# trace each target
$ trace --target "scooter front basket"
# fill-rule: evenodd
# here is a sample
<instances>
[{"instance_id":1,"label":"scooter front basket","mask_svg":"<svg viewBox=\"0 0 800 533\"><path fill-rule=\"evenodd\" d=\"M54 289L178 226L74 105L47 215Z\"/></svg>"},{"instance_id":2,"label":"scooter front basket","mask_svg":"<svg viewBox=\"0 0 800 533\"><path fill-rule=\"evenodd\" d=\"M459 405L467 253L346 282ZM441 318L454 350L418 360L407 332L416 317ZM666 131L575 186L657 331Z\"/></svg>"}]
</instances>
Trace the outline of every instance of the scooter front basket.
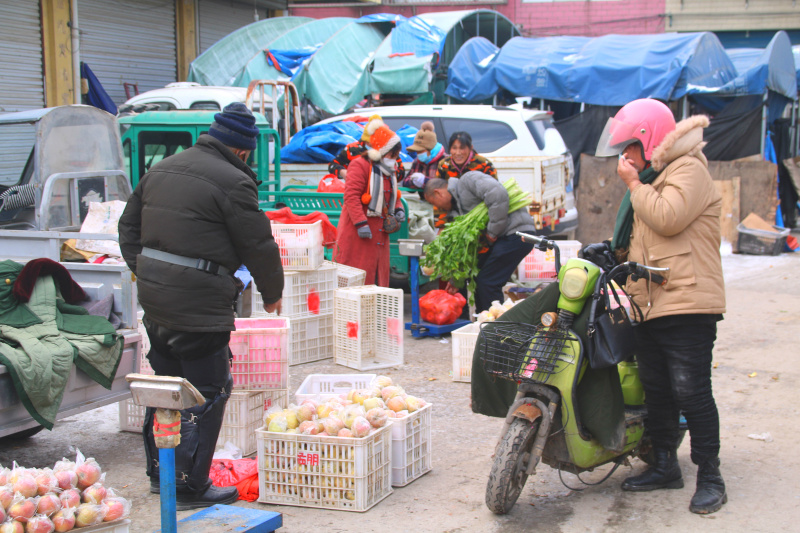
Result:
<instances>
[{"instance_id":1,"label":"scooter front basket","mask_svg":"<svg viewBox=\"0 0 800 533\"><path fill-rule=\"evenodd\" d=\"M574 334L568 330L513 322L492 322L483 324L479 336L478 343L485 371L490 374L517 382L524 381L529 382L546 383L549 377L558 371L558 362L565 359L564 355L571 355L571 348L568 354L563 353L568 341L575 340Z\"/></svg>"}]
</instances>

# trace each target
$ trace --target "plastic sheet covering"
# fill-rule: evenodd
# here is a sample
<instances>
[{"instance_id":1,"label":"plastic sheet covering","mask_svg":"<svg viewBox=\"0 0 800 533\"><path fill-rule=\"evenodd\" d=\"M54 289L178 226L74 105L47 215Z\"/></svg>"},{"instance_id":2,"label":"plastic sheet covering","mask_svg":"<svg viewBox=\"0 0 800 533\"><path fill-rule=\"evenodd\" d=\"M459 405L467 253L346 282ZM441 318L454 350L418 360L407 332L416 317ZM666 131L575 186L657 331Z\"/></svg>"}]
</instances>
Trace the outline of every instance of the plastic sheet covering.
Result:
<instances>
[{"instance_id":1,"label":"plastic sheet covering","mask_svg":"<svg viewBox=\"0 0 800 533\"><path fill-rule=\"evenodd\" d=\"M317 124L305 128L292 137L291 141L281 149L281 162L286 163L329 163L343 147L350 143L355 142L362 136L363 126L353 122L337 122L328 124Z\"/></svg>"},{"instance_id":2,"label":"plastic sheet covering","mask_svg":"<svg viewBox=\"0 0 800 533\"><path fill-rule=\"evenodd\" d=\"M460 100L472 102L484 100L493 96L499 89L492 76L483 76L488 72L500 49L487 39L480 37L474 37L462 45L450 64L448 70L449 85L444 93Z\"/></svg>"},{"instance_id":3,"label":"plastic sheet covering","mask_svg":"<svg viewBox=\"0 0 800 533\"><path fill-rule=\"evenodd\" d=\"M693 92L706 92L722 86L736 77L735 68L716 36L709 32L700 33L640 35L608 35L592 39L583 37L513 38L503 46L491 69L498 85L515 95L609 106L625 104L635 99L649 97L667 101L678 99Z\"/></svg>"},{"instance_id":4,"label":"plastic sheet covering","mask_svg":"<svg viewBox=\"0 0 800 533\"><path fill-rule=\"evenodd\" d=\"M330 39L334 36L344 27L352 23L354 19L345 17L336 17L318 20L311 20L284 33L273 40L267 48L279 50L298 50L308 47L314 47L317 51ZM257 54L252 55L243 66L232 84L236 86L247 87L251 80L266 79L289 79L291 75L280 71L269 63L267 55L260 49Z\"/></svg>"},{"instance_id":5,"label":"plastic sheet covering","mask_svg":"<svg viewBox=\"0 0 800 533\"><path fill-rule=\"evenodd\" d=\"M419 15L398 22L396 28L391 33L392 53L397 54L413 53L417 56L426 56L436 53L440 53L449 28L445 30L437 25L434 21L423 15Z\"/></svg>"},{"instance_id":6,"label":"plastic sheet covering","mask_svg":"<svg viewBox=\"0 0 800 533\"><path fill-rule=\"evenodd\" d=\"M384 39L385 33L379 28L380 24L361 24L353 23L345 26L324 44L294 79L300 98L304 96L321 109L335 115L340 114L365 98L369 93L367 70L376 50Z\"/></svg>"},{"instance_id":7,"label":"plastic sheet covering","mask_svg":"<svg viewBox=\"0 0 800 533\"><path fill-rule=\"evenodd\" d=\"M374 14L364 15L356 20L357 23L365 23L388 22L396 23L400 21L404 21L407 19L402 15L398 14L386 13L376 13Z\"/></svg>"},{"instance_id":8,"label":"plastic sheet covering","mask_svg":"<svg viewBox=\"0 0 800 533\"><path fill-rule=\"evenodd\" d=\"M792 99L797 99L797 74L794 55L789 37L784 31L778 31L765 49L748 48L732 49L727 51L737 71L737 77L713 92L718 95L745 95L764 94L767 89Z\"/></svg>"},{"instance_id":9,"label":"plastic sheet covering","mask_svg":"<svg viewBox=\"0 0 800 533\"><path fill-rule=\"evenodd\" d=\"M369 93L418 94L429 91L432 74L432 63L434 59L434 55L418 56L412 52L404 54L395 54L392 50L392 36L395 30L385 38L376 51L371 72L369 76Z\"/></svg>"},{"instance_id":10,"label":"plastic sheet covering","mask_svg":"<svg viewBox=\"0 0 800 533\"><path fill-rule=\"evenodd\" d=\"M797 86L800 87L800 44L792 47L793 56L795 65L796 77Z\"/></svg>"},{"instance_id":11,"label":"plastic sheet covering","mask_svg":"<svg viewBox=\"0 0 800 533\"><path fill-rule=\"evenodd\" d=\"M303 17L275 17L252 23L232 33L220 40L198 57L191 63L187 80L197 82L203 85L214 85L229 86L234 85L233 81L240 75L243 68L254 56L263 55L262 50L270 47L271 43L288 31L314 19Z\"/></svg>"},{"instance_id":12,"label":"plastic sheet covering","mask_svg":"<svg viewBox=\"0 0 800 533\"><path fill-rule=\"evenodd\" d=\"M285 76L293 77L300 66L318 50L322 43L318 43L317 45L304 47L299 49L287 50L269 49L265 50L266 60L269 65L277 69Z\"/></svg>"}]
</instances>

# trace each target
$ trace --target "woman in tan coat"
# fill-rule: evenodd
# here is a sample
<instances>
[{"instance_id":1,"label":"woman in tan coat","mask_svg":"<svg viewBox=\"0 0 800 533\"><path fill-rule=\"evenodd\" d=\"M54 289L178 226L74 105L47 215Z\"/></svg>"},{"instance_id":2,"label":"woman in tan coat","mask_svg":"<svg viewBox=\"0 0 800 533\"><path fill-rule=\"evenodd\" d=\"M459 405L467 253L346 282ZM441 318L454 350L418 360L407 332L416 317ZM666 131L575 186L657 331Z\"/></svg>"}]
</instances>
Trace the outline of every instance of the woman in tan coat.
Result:
<instances>
[{"instance_id":1,"label":"woman in tan coat","mask_svg":"<svg viewBox=\"0 0 800 533\"><path fill-rule=\"evenodd\" d=\"M662 287L646 281L628 281L625 287L644 313L644 321L636 327L637 359L648 411L647 426L656 454L656 464L641 474L624 480L623 490L646 491L664 488L683 488L683 482L677 456L680 413L686 417L691 438L691 460L698 465L697 487L690 504L690 511L701 514L716 512L728 499L719 469L719 418L711 387L712 348L716 338L716 325L725 311L724 283L719 251L721 198L713 184L703 152L703 128L709 124L705 116L691 117L676 124L669 108L656 100L644 99L628 103L610 120L598 145L597 155L621 154L616 171L629 190L620 208L612 246L616 252L627 252L627 259L652 266L669 268L668 281Z\"/></svg>"}]
</instances>

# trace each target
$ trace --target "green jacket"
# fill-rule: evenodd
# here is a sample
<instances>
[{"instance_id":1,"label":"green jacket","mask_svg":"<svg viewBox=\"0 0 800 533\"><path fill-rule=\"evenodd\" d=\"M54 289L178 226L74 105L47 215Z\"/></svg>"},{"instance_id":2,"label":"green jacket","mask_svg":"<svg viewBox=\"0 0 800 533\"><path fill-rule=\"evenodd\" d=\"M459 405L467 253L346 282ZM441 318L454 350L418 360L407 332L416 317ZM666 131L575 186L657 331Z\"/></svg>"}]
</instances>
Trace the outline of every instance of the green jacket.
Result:
<instances>
[{"instance_id":1,"label":"green jacket","mask_svg":"<svg viewBox=\"0 0 800 533\"><path fill-rule=\"evenodd\" d=\"M13 284L24 266L13 261L0 261L0 362L7 367L20 400L34 419L49 430L53 427L73 363L95 381L110 390L121 357L124 340L122 336L117 334L109 321L102 317L92 316L82 307L66 304L51 276L43 276L37 280L29 302L20 304L12 294Z\"/></svg>"}]
</instances>

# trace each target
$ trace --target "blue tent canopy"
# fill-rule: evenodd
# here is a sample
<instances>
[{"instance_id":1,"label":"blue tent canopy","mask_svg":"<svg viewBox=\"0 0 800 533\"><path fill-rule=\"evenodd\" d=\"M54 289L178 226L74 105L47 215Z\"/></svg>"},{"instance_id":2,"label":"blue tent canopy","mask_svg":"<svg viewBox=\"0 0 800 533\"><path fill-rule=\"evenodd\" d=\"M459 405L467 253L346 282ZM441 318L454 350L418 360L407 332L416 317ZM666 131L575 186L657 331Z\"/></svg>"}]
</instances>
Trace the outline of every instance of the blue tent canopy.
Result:
<instances>
[{"instance_id":1,"label":"blue tent canopy","mask_svg":"<svg viewBox=\"0 0 800 533\"><path fill-rule=\"evenodd\" d=\"M794 55L789 37L784 31L778 31L765 49L744 48L736 49L731 49L727 51L737 70L737 77L713 92L721 96L732 96L764 94L768 89L791 99L796 99L798 86Z\"/></svg>"},{"instance_id":2,"label":"blue tent canopy","mask_svg":"<svg viewBox=\"0 0 800 533\"><path fill-rule=\"evenodd\" d=\"M709 32L699 33L640 35L608 35L596 38L562 36L545 38L513 38L504 45L489 70L478 79L460 80L461 84L503 88L517 96L528 96L543 99L611 106L623 105L635 99L649 97L669 101L697 92L706 92L722 86L736 77L735 68L716 36Z\"/></svg>"},{"instance_id":3,"label":"blue tent canopy","mask_svg":"<svg viewBox=\"0 0 800 533\"><path fill-rule=\"evenodd\" d=\"M448 68L448 76L449 84L445 92L449 96L462 100L474 102L489 98L497 92L498 88L492 77L484 75L491 67L498 54L500 49L487 39L482 37L475 37L470 39L461 47Z\"/></svg>"}]
</instances>

